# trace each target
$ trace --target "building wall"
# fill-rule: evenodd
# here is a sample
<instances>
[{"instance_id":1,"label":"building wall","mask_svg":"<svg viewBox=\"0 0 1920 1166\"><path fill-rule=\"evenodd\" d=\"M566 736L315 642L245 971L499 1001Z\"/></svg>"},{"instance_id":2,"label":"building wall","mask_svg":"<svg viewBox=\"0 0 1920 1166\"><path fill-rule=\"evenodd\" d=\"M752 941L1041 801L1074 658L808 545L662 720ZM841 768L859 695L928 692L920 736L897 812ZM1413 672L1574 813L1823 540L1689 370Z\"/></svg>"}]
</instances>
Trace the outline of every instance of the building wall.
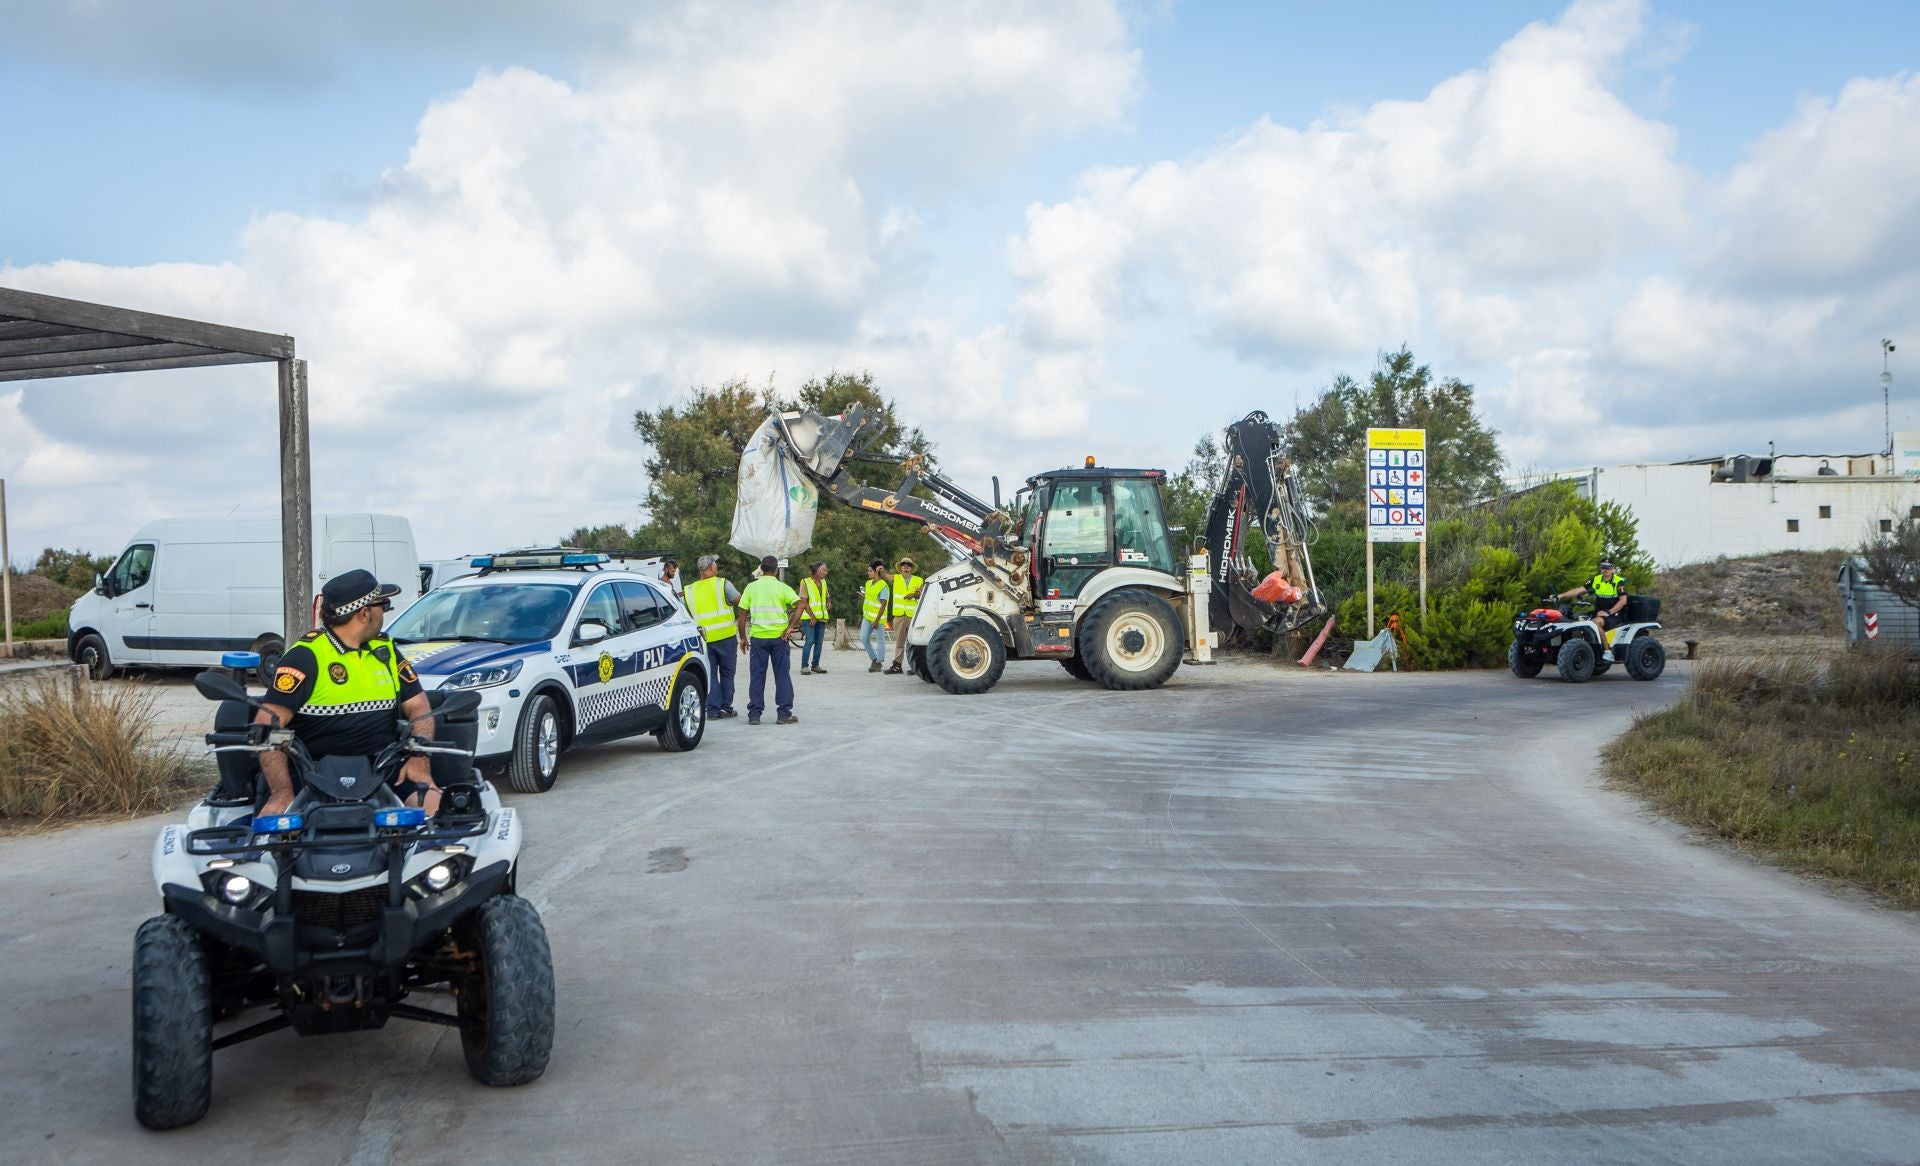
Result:
<instances>
[{"instance_id":1,"label":"building wall","mask_svg":"<svg viewBox=\"0 0 1920 1166\"><path fill-rule=\"evenodd\" d=\"M1589 488L1596 498L1629 507L1637 517L1640 543L1658 565L1665 567L1709 560L1792 550L1850 550L1878 532L1880 520L1904 518L1920 506L1920 480L1837 476L1744 482L1713 482L1716 464L1604 466L1593 471ZM1789 520L1797 521L1798 530L1789 530ZM1829 507L1828 517L1821 517L1821 506Z\"/></svg>"}]
</instances>

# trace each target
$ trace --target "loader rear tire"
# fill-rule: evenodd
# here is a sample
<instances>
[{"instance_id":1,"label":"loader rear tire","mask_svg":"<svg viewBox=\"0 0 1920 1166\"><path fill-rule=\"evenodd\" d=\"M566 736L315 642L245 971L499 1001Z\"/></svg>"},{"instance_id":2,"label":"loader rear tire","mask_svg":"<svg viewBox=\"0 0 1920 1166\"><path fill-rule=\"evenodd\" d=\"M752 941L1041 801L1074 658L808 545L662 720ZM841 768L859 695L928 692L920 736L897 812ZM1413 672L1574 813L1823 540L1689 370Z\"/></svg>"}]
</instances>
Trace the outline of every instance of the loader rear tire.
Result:
<instances>
[{"instance_id":1,"label":"loader rear tire","mask_svg":"<svg viewBox=\"0 0 1920 1166\"><path fill-rule=\"evenodd\" d=\"M947 622L935 631L925 652L926 666L933 682L946 692L958 695L971 695L988 691L998 682L1006 662L1006 648L998 630L985 620L975 617L960 617Z\"/></svg>"},{"instance_id":2,"label":"loader rear tire","mask_svg":"<svg viewBox=\"0 0 1920 1166\"><path fill-rule=\"evenodd\" d=\"M1157 594L1140 588L1123 588L1098 600L1082 621L1077 637L1079 652L1092 679L1109 690L1143 690L1162 686L1177 669L1185 650L1184 631L1172 606Z\"/></svg>"},{"instance_id":3,"label":"loader rear tire","mask_svg":"<svg viewBox=\"0 0 1920 1166\"><path fill-rule=\"evenodd\" d=\"M1085 660L1079 657L1063 657L1059 661L1063 667L1073 678L1083 681L1092 681L1093 677L1087 668Z\"/></svg>"}]
</instances>

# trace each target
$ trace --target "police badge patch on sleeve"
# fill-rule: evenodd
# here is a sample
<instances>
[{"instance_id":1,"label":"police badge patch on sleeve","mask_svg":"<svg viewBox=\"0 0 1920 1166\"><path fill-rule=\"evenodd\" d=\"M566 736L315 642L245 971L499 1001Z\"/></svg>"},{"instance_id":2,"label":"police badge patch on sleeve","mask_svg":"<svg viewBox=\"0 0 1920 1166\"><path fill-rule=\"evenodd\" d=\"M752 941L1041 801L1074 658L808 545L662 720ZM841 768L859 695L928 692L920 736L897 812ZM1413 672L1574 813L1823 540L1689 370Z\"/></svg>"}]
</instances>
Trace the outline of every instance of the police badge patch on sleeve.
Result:
<instances>
[{"instance_id":1,"label":"police badge patch on sleeve","mask_svg":"<svg viewBox=\"0 0 1920 1166\"><path fill-rule=\"evenodd\" d=\"M416 674L410 662L403 659L399 666L398 673L402 681L410 683L415 682L417 678Z\"/></svg>"},{"instance_id":2,"label":"police badge patch on sleeve","mask_svg":"<svg viewBox=\"0 0 1920 1166\"><path fill-rule=\"evenodd\" d=\"M291 693L305 681L306 675L297 669L285 666L276 669L273 684L275 690L282 693Z\"/></svg>"}]
</instances>

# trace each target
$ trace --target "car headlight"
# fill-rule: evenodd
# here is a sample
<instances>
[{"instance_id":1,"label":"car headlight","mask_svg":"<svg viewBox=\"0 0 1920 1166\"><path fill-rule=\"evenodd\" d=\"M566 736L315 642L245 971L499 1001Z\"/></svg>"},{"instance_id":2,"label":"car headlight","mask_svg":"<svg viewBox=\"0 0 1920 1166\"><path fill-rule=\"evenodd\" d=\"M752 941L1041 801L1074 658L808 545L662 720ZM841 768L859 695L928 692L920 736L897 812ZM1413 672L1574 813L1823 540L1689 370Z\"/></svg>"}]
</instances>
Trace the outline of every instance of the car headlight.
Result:
<instances>
[{"instance_id":1,"label":"car headlight","mask_svg":"<svg viewBox=\"0 0 1920 1166\"><path fill-rule=\"evenodd\" d=\"M516 660L508 664L472 669L454 675L444 682L441 687L449 690L472 689L493 686L509 682L515 678L521 670L523 661Z\"/></svg>"}]
</instances>

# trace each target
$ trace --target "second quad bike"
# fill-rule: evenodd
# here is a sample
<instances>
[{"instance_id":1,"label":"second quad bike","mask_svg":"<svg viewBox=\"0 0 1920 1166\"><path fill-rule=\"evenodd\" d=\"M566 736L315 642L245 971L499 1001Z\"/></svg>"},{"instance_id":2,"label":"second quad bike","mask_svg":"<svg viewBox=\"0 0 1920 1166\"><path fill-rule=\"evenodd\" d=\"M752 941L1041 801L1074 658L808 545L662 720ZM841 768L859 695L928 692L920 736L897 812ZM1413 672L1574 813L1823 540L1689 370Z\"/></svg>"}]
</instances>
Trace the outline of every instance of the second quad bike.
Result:
<instances>
[{"instance_id":1,"label":"second quad bike","mask_svg":"<svg viewBox=\"0 0 1920 1166\"><path fill-rule=\"evenodd\" d=\"M1649 681L1662 675L1666 661L1665 648L1653 634L1663 626L1658 621L1660 602L1657 597L1633 595L1602 637L1592 620L1590 611L1574 611L1552 596L1537 608L1516 614L1508 656L1509 667L1515 676L1528 680L1539 675L1545 666L1553 664L1562 680L1577 684L1603 674L1618 662L1634 680Z\"/></svg>"}]
</instances>

